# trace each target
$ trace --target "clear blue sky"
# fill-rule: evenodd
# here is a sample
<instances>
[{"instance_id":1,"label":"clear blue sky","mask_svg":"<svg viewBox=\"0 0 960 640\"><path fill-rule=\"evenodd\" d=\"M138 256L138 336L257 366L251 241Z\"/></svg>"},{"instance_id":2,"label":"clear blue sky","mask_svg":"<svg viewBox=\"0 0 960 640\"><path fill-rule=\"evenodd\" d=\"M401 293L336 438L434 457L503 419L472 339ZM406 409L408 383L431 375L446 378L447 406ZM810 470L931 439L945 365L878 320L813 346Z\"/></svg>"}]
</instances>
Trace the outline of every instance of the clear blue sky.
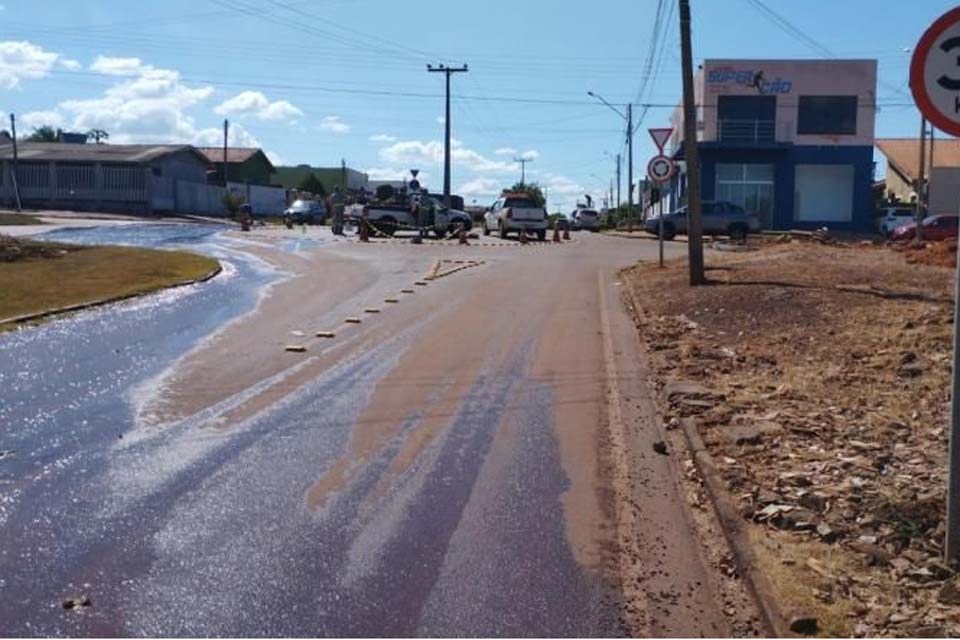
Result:
<instances>
[{"instance_id":1,"label":"clear blue sky","mask_svg":"<svg viewBox=\"0 0 960 640\"><path fill-rule=\"evenodd\" d=\"M223 117L230 117L237 144L261 145L280 164L338 165L341 158L376 177L401 178L411 166L421 169L430 187L442 187L442 74L427 74L425 63L469 64L470 72L453 76L454 190L482 203L520 177L514 156L528 154L527 176L548 186L551 203L567 210L584 191L599 196L611 179L613 163L604 153L622 150L623 128L616 115L585 96L589 89L619 104L637 98L650 45L657 0L528 0L467 2L444 0L168 0L161 2L0 0L0 112L17 112L23 129L46 122L68 129L105 128L116 142L189 142L218 144ZM923 29L953 3L934 0L763 0L804 36L789 35L748 0L692 0L694 59L823 57L803 36L840 57L876 58L880 72L877 136L915 136L920 122L906 84L910 52ZM674 0L665 0L666 47L641 101L672 106L680 97L678 28ZM653 149L642 129L635 148L635 176L640 174ZM651 106L642 127L665 125L670 108Z\"/></svg>"}]
</instances>

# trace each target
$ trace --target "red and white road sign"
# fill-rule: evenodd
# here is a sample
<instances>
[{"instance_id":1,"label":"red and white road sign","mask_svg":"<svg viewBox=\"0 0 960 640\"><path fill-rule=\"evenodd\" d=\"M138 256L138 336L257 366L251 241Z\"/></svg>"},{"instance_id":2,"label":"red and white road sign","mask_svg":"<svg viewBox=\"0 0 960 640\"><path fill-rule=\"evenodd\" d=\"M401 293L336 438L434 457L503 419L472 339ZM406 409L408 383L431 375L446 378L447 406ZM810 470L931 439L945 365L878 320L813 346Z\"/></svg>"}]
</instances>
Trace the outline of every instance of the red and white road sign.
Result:
<instances>
[{"instance_id":1,"label":"red and white road sign","mask_svg":"<svg viewBox=\"0 0 960 640\"><path fill-rule=\"evenodd\" d=\"M673 175L675 170L675 164L671 158L661 154L653 157L647 165L647 175L653 181L659 184L669 181Z\"/></svg>"},{"instance_id":2,"label":"red and white road sign","mask_svg":"<svg viewBox=\"0 0 960 640\"><path fill-rule=\"evenodd\" d=\"M666 142L668 141L674 130L671 126L670 128L653 128L647 129L650 135L658 149L658 150L662 155Z\"/></svg>"},{"instance_id":3,"label":"red and white road sign","mask_svg":"<svg viewBox=\"0 0 960 640\"><path fill-rule=\"evenodd\" d=\"M910 69L910 87L915 101L922 114L939 129L954 136L960 136L960 7L956 7L941 16L922 35L914 51Z\"/></svg>"}]
</instances>

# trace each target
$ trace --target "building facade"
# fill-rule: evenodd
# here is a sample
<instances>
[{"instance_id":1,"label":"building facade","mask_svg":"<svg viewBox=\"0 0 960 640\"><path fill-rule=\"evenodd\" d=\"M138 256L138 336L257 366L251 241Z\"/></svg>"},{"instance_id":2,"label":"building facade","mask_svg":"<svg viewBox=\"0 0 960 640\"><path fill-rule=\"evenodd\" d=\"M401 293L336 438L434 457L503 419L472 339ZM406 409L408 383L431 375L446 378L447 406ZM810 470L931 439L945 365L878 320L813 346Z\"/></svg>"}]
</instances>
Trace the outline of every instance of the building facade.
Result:
<instances>
[{"instance_id":1,"label":"building facade","mask_svg":"<svg viewBox=\"0 0 960 640\"><path fill-rule=\"evenodd\" d=\"M229 147L227 151L227 181L232 181L257 185L270 185L275 168L266 155L260 148L251 148ZM209 163L209 170L208 179L211 184L223 185L223 167L224 151L223 147L198 147L198 151L206 157Z\"/></svg>"},{"instance_id":2,"label":"building facade","mask_svg":"<svg viewBox=\"0 0 960 640\"><path fill-rule=\"evenodd\" d=\"M24 206L39 208L87 211L114 211L128 213L175 212L198 213L222 213L222 189L207 185L207 161L194 147L187 145L103 145L23 142L18 144L18 168L14 176L13 144L0 144L0 201L9 207L14 204L17 191Z\"/></svg>"},{"instance_id":3,"label":"building facade","mask_svg":"<svg viewBox=\"0 0 960 640\"><path fill-rule=\"evenodd\" d=\"M697 132L703 200L726 200L758 213L765 227L775 229L829 227L833 229L870 230L873 211L872 185L877 63L873 60L705 60L696 76ZM671 121L675 129L669 148L676 159L683 160L683 106L676 108ZM671 206L678 206L685 197L685 172L681 170L672 188Z\"/></svg>"},{"instance_id":4,"label":"building facade","mask_svg":"<svg viewBox=\"0 0 960 640\"><path fill-rule=\"evenodd\" d=\"M928 139L925 145L925 157L926 209L931 214L960 214L960 139L938 137L932 140ZM885 182L885 199L890 202L913 204L916 200L916 187L919 176L919 163L920 141L916 138L887 138L876 140L876 147L887 159Z\"/></svg>"},{"instance_id":5,"label":"building facade","mask_svg":"<svg viewBox=\"0 0 960 640\"><path fill-rule=\"evenodd\" d=\"M323 185L325 190L329 193L337 186L345 187L349 190L357 191L364 190L369 190L368 185L369 180L367 174L348 167L315 167L305 164L293 166L279 166L276 171L275 182L289 189L299 188L303 181L312 172Z\"/></svg>"}]
</instances>

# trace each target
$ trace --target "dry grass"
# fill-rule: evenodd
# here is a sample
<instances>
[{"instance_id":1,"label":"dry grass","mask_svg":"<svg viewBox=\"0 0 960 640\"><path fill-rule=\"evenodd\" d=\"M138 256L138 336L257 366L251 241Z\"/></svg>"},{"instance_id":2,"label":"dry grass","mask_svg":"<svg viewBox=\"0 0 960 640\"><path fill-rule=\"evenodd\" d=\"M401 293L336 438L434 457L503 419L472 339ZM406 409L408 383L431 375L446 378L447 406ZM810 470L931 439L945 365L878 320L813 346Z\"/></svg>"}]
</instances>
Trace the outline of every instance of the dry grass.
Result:
<instances>
[{"instance_id":1,"label":"dry grass","mask_svg":"<svg viewBox=\"0 0 960 640\"><path fill-rule=\"evenodd\" d=\"M101 247L70 247L69 251L28 258L12 262L0 262L0 318L7 318L64 307L159 290L181 282L202 277L218 267L216 259L180 251L165 251L127 247L105 246Z\"/></svg>"},{"instance_id":2,"label":"dry grass","mask_svg":"<svg viewBox=\"0 0 960 640\"><path fill-rule=\"evenodd\" d=\"M26 214L8 213L0 213L0 226L31 225L40 225L45 223L42 220L34 216Z\"/></svg>"}]
</instances>

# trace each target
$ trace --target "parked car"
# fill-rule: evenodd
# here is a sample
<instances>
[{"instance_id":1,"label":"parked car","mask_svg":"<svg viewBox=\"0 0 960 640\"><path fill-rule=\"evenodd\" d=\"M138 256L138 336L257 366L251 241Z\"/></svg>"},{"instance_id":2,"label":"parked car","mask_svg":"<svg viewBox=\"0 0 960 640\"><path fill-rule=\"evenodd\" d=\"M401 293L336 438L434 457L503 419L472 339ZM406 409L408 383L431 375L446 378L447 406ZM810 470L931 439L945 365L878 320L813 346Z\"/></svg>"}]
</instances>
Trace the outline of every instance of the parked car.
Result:
<instances>
[{"instance_id":1,"label":"parked car","mask_svg":"<svg viewBox=\"0 0 960 640\"><path fill-rule=\"evenodd\" d=\"M545 240L548 223L545 207L536 205L531 197L525 193L504 193L489 209L484 216L483 227L484 235L490 235L493 231L497 231L501 238L506 238L510 232L535 232L539 240Z\"/></svg>"},{"instance_id":2,"label":"parked car","mask_svg":"<svg viewBox=\"0 0 960 640\"><path fill-rule=\"evenodd\" d=\"M885 236L890 236L898 227L915 221L915 212L912 207L904 206L887 206L880 209L880 215L878 218L878 230Z\"/></svg>"},{"instance_id":3,"label":"parked car","mask_svg":"<svg viewBox=\"0 0 960 640\"><path fill-rule=\"evenodd\" d=\"M284 217L288 218L297 224L322 224L328 216L328 213L325 205L322 201L298 199L291 204L284 212Z\"/></svg>"},{"instance_id":4,"label":"parked car","mask_svg":"<svg viewBox=\"0 0 960 640\"><path fill-rule=\"evenodd\" d=\"M585 208L578 208L571 213L572 227L575 230L580 230L599 231L600 226L599 219L599 215L596 210Z\"/></svg>"},{"instance_id":5,"label":"parked car","mask_svg":"<svg viewBox=\"0 0 960 640\"><path fill-rule=\"evenodd\" d=\"M759 232L761 228L760 220L756 213L748 213L740 206L726 201L703 201L702 206L702 228L704 234L717 235L728 235L732 238L738 240L745 239L748 234ZM676 211L663 215L663 239L670 240L678 234L686 234L688 221L686 205ZM659 216L648 218L645 222L645 228L649 233L660 234Z\"/></svg>"},{"instance_id":6,"label":"parked car","mask_svg":"<svg viewBox=\"0 0 960 640\"><path fill-rule=\"evenodd\" d=\"M923 221L923 240L938 241L958 237L958 223L960 219L957 215L939 214L926 217ZM895 240L912 240L916 235L916 222L911 222L897 227L891 237Z\"/></svg>"}]
</instances>

